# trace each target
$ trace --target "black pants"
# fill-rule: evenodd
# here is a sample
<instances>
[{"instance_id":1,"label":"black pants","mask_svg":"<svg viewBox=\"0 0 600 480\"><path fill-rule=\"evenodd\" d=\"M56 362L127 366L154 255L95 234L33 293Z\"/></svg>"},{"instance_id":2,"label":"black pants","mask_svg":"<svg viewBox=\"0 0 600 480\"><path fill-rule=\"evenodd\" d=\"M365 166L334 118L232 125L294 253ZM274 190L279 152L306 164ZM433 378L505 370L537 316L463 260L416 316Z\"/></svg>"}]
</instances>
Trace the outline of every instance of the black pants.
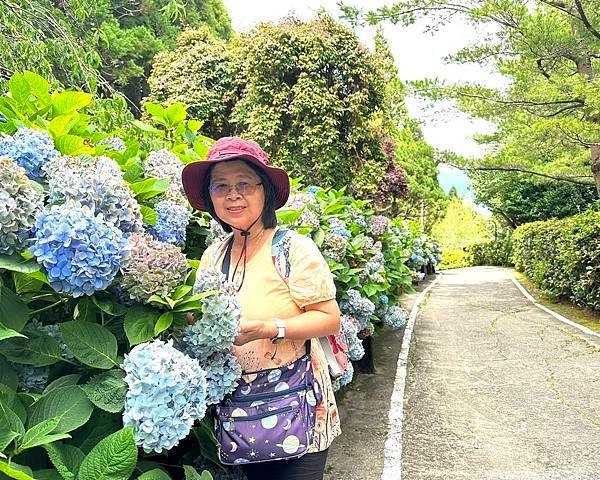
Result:
<instances>
[{"instance_id":1,"label":"black pants","mask_svg":"<svg viewBox=\"0 0 600 480\"><path fill-rule=\"evenodd\" d=\"M299 458L291 460L283 460L270 462L251 464L242 466L248 480L322 480L326 462L328 450L315 453L309 453Z\"/></svg>"}]
</instances>

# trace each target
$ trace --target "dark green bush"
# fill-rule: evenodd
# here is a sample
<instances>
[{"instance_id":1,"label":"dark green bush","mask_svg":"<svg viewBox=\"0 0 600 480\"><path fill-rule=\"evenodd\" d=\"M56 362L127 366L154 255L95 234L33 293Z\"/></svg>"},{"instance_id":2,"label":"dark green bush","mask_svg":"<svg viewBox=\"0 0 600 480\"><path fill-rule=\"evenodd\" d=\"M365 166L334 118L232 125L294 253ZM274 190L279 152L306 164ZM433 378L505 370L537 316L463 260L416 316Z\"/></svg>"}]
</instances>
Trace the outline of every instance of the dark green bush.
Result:
<instances>
[{"instance_id":1,"label":"dark green bush","mask_svg":"<svg viewBox=\"0 0 600 480\"><path fill-rule=\"evenodd\" d=\"M470 245L468 249L471 255L471 259L472 265L512 266L512 242L511 237L507 235L491 241L478 243Z\"/></svg>"},{"instance_id":2,"label":"dark green bush","mask_svg":"<svg viewBox=\"0 0 600 480\"><path fill-rule=\"evenodd\" d=\"M513 260L516 268L528 276L546 292L557 298L567 298L576 304L600 312L600 212L588 210L588 212L564 219L530 223L517 228L513 234Z\"/></svg>"}]
</instances>

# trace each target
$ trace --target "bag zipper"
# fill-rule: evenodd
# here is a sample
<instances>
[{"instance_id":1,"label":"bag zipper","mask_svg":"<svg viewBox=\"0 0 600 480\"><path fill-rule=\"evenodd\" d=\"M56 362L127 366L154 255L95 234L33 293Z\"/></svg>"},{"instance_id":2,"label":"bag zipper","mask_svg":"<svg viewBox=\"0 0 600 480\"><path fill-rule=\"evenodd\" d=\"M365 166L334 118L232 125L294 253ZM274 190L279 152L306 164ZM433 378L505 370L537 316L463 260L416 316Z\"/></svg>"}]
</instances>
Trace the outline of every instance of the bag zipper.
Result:
<instances>
[{"instance_id":1,"label":"bag zipper","mask_svg":"<svg viewBox=\"0 0 600 480\"><path fill-rule=\"evenodd\" d=\"M266 398L276 398L290 394L295 393L302 390L308 390L312 387L308 385L301 385L296 387L288 389L284 391L278 392L270 392L259 394L248 395L240 397L235 396L231 396L229 400L229 404L248 403L252 403L253 401L260 400Z\"/></svg>"},{"instance_id":2,"label":"bag zipper","mask_svg":"<svg viewBox=\"0 0 600 480\"><path fill-rule=\"evenodd\" d=\"M259 414L248 416L228 417L228 421L231 423L242 421L250 421L265 418L283 413L286 413L294 409L292 405L275 410Z\"/></svg>"}]
</instances>

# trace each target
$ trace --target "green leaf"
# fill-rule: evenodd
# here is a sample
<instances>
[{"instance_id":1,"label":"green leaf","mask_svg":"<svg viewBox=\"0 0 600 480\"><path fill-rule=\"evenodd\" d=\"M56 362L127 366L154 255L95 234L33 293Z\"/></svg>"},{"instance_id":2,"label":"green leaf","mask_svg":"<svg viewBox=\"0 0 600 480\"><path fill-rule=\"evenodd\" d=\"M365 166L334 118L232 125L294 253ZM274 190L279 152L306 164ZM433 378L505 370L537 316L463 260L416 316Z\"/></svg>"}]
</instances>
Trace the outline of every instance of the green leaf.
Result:
<instances>
[{"instance_id":1,"label":"green leaf","mask_svg":"<svg viewBox=\"0 0 600 480\"><path fill-rule=\"evenodd\" d=\"M0 431L0 452L6 449L6 448L14 439L19 437L19 433L3 428Z\"/></svg>"},{"instance_id":2,"label":"green leaf","mask_svg":"<svg viewBox=\"0 0 600 480\"><path fill-rule=\"evenodd\" d=\"M135 306L130 308L126 314L124 324L124 329L130 344L132 345L136 345L152 339L154 335L154 327L161 314L157 311L148 307L142 306Z\"/></svg>"},{"instance_id":3,"label":"green leaf","mask_svg":"<svg viewBox=\"0 0 600 480\"><path fill-rule=\"evenodd\" d=\"M24 435L25 431L23 423L17 414L11 409L7 403L0 402L0 451L4 450L11 441Z\"/></svg>"},{"instance_id":4,"label":"green leaf","mask_svg":"<svg viewBox=\"0 0 600 480\"><path fill-rule=\"evenodd\" d=\"M0 323L0 341L10 338L16 337L20 337L27 338L26 336L19 333L14 330L11 329L6 327Z\"/></svg>"},{"instance_id":5,"label":"green leaf","mask_svg":"<svg viewBox=\"0 0 600 480\"><path fill-rule=\"evenodd\" d=\"M19 465L11 461L10 465L5 462L5 461L0 460L0 473L4 474L10 478L17 480L34 480L32 470L28 467Z\"/></svg>"},{"instance_id":6,"label":"green leaf","mask_svg":"<svg viewBox=\"0 0 600 480\"><path fill-rule=\"evenodd\" d=\"M172 296L173 299L177 300L183 297L192 290L192 286L188 285L182 285L178 287L177 287L173 293Z\"/></svg>"},{"instance_id":7,"label":"green leaf","mask_svg":"<svg viewBox=\"0 0 600 480\"><path fill-rule=\"evenodd\" d=\"M153 209L145 205L141 205L140 208L142 216L143 221L145 224L152 225L156 224L157 218L157 212Z\"/></svg>"},{"instance_id":8,"label":"green leaf","mask_svg":"<svg viewBox=\"0 0 600 480\"><path fill-rule=\"evenodd\" d=\"M202 127L204 123L204 122L198 120L192 119L190 120L189 120L187 124L187 128L192 132L195 133L199 131Z\"/></svg>"},{"instance_id":9,"label":"green leaf","mask_svg":"<svg viewBox=\"0 0 600 480\"><path fill-rule=\"evenodd\" d=\"M74 480L85 457L85 454L77 447L70 445L63 445L58 443L43 445L53 465L64 480Z\"/></svg>"},{"instance_id":10,"label":"green leaf","mask_svg":"<svg viewBox=\"0 0 600 480\"><path fill-rule=\"evenodd\" d=\"M27 425L32 426L54 417L59 417L60 421L55 430L60 433L64 433L69 432L85 424L88 420L93 410L93 405L79 386L73 385L55 389L46 394L32 406L30 416Z\"/></svg>"},{"instance_id":11,"label":"green leaf","mask_svg":"<svg viewBox=\"0 0 600 480\"><path fill-rule=\"evenodd\" d=\"M166 191L170 183L170 179L166 178L161 179L149 178L141 181L129 184L131 189L140 201L147 200Z\"/></svg>"},{"instance_id":12,"label":"green leaf","mask_svg":"<svg viewBox=\"0 0 600 480\"><path fill-rule=\"evenodd\" d=\"M59 473L56 470L52 469L43 469L41 470L35 470L33 473L34 478L37 480L63 480Z\"/></svg>"},{"instance_id":13,"label":"green leaf","mask_svg":"<svg viewBox=\"0 0 600 480\"><path fill-rule=\"evenodd\" d=\"M29 311L27 305L16 293L4 286L0 286L0 322L7 327L19 332L23 329L29 317Z\"/></svg>"},{"instance_id":14,"label":"green leaf","mask_svg":"<svg viewBox=\"0 0 600 480\"><path fill-rule=\"evenodd\" d=\"M78 321L95 322L97 309L92 301L89 297L85 296L79 300L76 306L75 306L73 318Z\"/></svg>"},{"instance_id":15,"label":"green leaf","mask_svg":"<svg viewBox=\"0 0 600 480\"><path fill-rule=\"evenodd\" d=\"M24 78L22 74L18 73L14 73L8 83L8 89L12 98L20 105L24 104L28 101L31 94L31 88Z\"/></svg>"},{"instance_id":16,"label":"green leaf","mask_svg":"<svg viewBox=\"0 0 600 480\"><path fill-rule=\"evenodd\" d=\"M13 390L16 390L18 385L18 377L16 372L4 358L0 356L0 384L3 384L9 387Z\"/></svg>"},{"instance_id":17,"label":"green leaf","mask_svg":"<svg viewBox=\"0 0 600 480\"><path fill-rule=\"evenodd\" d=\"M158 468L151 470L144 473L138 477L138 480L171 480L171 477L165 472L159 468Z\"/></svg>"},{"instance_id":18,"label":"green leaf","mask_svg":"<svg viewBox=\"0 0 600 480\"><path fill-rule=\"evenodd\" d=\"M54 116L67 114L76 112L81 109L87 106L91 103L93 96L89 93L74 91L66 91L64 92L55 92L52 96L52 107Z\"/></svg>"},{"instance_id":19,"label":"green leaf","mask_svg":"<svg viewBox=\"0 0 600 480\"><path fill-rule=\"evenodd\" d=\"M101 373L91 378L89 382L81 387L91 402L98 407L106 411L113 413L117 413L123 410L128 385L124 382L125 372L119 369L114 369L107 372Z\"/></svg>"},{"instance_id":20,"label":"green leaf","mask_svg":"<svg viewBox=\"0 0 600 480\"><path fill-rule=\"evenodd\" d=\"M51 86L49 82L46 79L32 71L26 71L22 73L24 79L28 84L32 93L39 98L43 97L48 96Z\"/></svg>"},{"instance_id":21,"label":"green leaf","mask_svg":"<svg viewBox=\"0 0 600 480\"><path fill-rule=\"evenodd\" d=\"M154 330L154 336L158 335L169 328L173 321L173 312L166 312L161 315L155 325Z\"/></svg>"},{"instance_id":22,"label":"green leaf","mask_svg":"<svg viewBox=\"0 0 600 480\"><path fill-rule=\"evenodd\" d=\"M199 474L193 467L188 465L184 465L185 480L213 480L212 475L206 470Z\"/></svg>"},{"instance_id":23,"label":"green leaf","mask_svg":"<svg viewBox=\"0 0 600 480\"><path fill-rule=\"evenodd\" d=\"M313 236L313 239L317 246L321 247L324 239L325 237L325 233L323 229L321 228L318 229Z\"/></svg>"},{"instance_id":24,"label":"green leaf","mask_svg":"<svg viewBox=\"0 0 600 480\"><path fill-rule=\"evenodd\" d=\"M63 360L57 340L48 335L42 334L38 334L30 339L14 338L0 343L0 353L4 355L9 361L31 365L39 367L53 364Z\"/></svg>"},{"instance_id":25,"label":"green leaf","mask_svg":"<svg viewBox=\"0 0 600 480\"><path fill-rule=\"evenodd\" d=\"M98 408L94 408L91 418L86 424L72 433L73 437L72 444L76 445L85 453L89 453L102 439L119 430L123 427L122 415L118 414L112 414Z\"/></svg>"},{"instance_id":26,"label":"green leaf","mask_svg":"<svg viewBox=\"0 0 600 480\"><path fill-rule=\"evenodd\" d=\"M45 282L44 283L45 276L42 276L42 279L39 278L39 274L43 275L42 272L35 272L32 274L17 272L12 272L13 280L15 284L15 292L20 295L20 294L34 292L39 292L42 288ZM60 298L57 293L56 299Z\"/></svg>"},{"instance_id":27,"label":"green leaf","mask_svg":"<svg viewBox=\"0 0 600 480\"><path fill-rule=\"evenodd\" d=\"M136 119L131 122L134 125L141 130L148 133L156 134L160 131L148 124Z\"/></svg>"},{"instance_id":28,"label":"green leaf","mask_svg":"<svg viewBox=\"0 0 600 480\"><path fill-rule=\"evenodd\" d=\"M24 450L45 444L53 443L51 442L70 437L67 433L51 434L58 425L60 421L60 417L55 417L39 423L27 430L25 434L19 442L17 452L20 452Z\"/></svg>"},{"instance_id":29,"label":"green leaf","mask_svg":"<svg viewBox=\"0 0 600 480\"><path fill-rule=\"evenodd\" d=\"M167 122L166 113L165 109L159 104L150 102L146 102L144 105L144 109L151 115L153 120L167 127Z\"/></svg>"},{"instance_id":30,"label":"green leaf","mask_svg":"<svg viewBox=\"0 0 600 480\"><path fill-rule=\"evenodd\" d=\"M78 477L79 480L127 480L133 472L137 461L137 448L135 444L132 427L127 427L101 440L84 459L79 470Z\"/></svg>"},{"instance_id":31,"label":"green leaf","mask_svg":"<svg viewBox=\"0 0 600 480\"><path fill-rule=\"evenodd\" d=\"M93 302L99 309L108 314L112 316L119 316L125 314L127 309L121 305L115 300L113 296L109 295L105 292L97 292L96 294L90 297Z\"/></svg>"},{"instance_id":32,"label":"green leaf","mask_svg":"<svg viewBox=\"0 0 600 480\"><path fill-rule=\"evenodd\" d=\"M34 260L30 259L24 259L20 254L15 254L10 256L4 255L0 255L0 269L24 273L32 273L40 270L41 266Z\"/></svg>"},{"instance_id":33,"label":"green leaf","mask_svg":"<svg viewBox=\"0 0 600 480\"><path fill-rule=\"evenodd\" d=\"M187 113L185 108L182 103L177 102L170 105L167 109L165 113L165 118L167 122L167 127L171 128L175 127L183 121L187 117Z\"/></svg>"},{"instance_id":34,"label":"green leaf","mask_svg":"<svg viewBox=\"0 0 600 480\"><path fill-rule=\"evenodd\" d=\"M46 394L53 390L63 387L67 386L76 385L82 375L76 374L70 374L58 378L53 381L47 385L42 394Z\"/></svg>"},{"instance_id":35,"label":"green leaf","mask_svg":"<svg viewBox=\"0 0 600 480\"><path fill-rule=\"evenodd\" d=\"M94 149L85 144L85 139L76 135L66 134L55 138L55 148L60 152L65 155L74 156L86 153L90 154L94 152Z\"/></svg>"},{"instance_id":36,"label":"green leaf","mask_svg":"<svg viewBox=\"0 0 600 480\"><path fill-rule=\"evenodd\" d=\"M117 341L114 335L106 328L96 323L75 321L61 323L59 327L66 344L69 349L77 359L86 365L96 368L105 369L109 369L118 364L117 359Z\"/></svg>"},{"instance_id":37,"label":"green leaf","mask_svg":"<svg viewBox=\"0 0 600 480\"><path fill-rule=\"evenodd\" d=\"M65 115L60 115L52 119L47 128L53 138L57 138L68 134L78 119L78 114L67 114Z\"/></svg>"}]
</instances>

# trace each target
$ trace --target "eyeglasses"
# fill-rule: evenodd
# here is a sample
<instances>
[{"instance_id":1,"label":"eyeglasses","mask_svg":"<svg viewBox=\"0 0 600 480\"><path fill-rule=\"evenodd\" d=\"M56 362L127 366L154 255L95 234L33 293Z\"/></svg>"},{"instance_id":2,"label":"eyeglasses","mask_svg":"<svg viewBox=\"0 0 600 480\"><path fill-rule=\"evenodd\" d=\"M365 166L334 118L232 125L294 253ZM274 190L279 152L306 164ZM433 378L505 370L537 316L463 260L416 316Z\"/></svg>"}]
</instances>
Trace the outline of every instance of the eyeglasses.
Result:
<instances>
[{"instance_id":1,"label":"eyeglasses","mask_svg":"<svg viewBox=\"0 0 600 480\"><path fill-rule=\"evenodd\" d=\"M209 185L209 192L217 197L223 197L227 195L233 188L241 195L250 195L254 193L259 185L262 185L262 182L254 184L247 182L240 182L236 184L230 184L218 183Z\"/></svg>"}]
</instances>

